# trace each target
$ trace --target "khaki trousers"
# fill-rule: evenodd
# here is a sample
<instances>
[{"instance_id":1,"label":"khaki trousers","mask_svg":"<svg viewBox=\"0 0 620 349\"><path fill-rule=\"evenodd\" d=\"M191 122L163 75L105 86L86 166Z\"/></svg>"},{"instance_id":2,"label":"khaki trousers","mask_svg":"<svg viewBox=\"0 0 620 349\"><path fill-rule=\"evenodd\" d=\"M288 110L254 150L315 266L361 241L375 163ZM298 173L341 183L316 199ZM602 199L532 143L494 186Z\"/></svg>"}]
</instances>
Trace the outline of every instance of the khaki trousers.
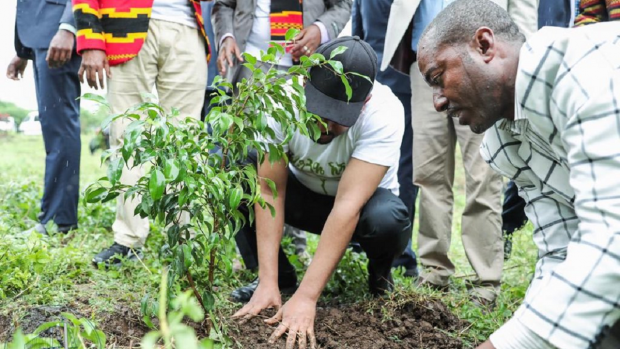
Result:
<instances>
[{"instance_id":1,"label":"khaki trousers","mask_svg":"<svg viewBox=\"0 0 620 349\"><path fill-rule=\"evenodd\" d=\"M444 113L439 113L434 109L431 89L425 82L420 74L417 62L412 65L410 73L412 88L412 123L414 130L413 145L414 183L420 187L418 248L420 261L427 271L421 276L427 281L435 285L444 286L448 284L449 277L455 273L455 267L448 257L451 240L453 206L454 202L453 187L455 168L455 147L457 141L461 149L466 178L466 201L461 224L462 241L466 255L478 278L474 282L474 291L483 297L491 300L495 298L500 283L503 264L503 246L501 228L501 197L502 183L501 176L495 173L481 157L479 149L483 136L475 134L466 126L459 125L457 121L447 117Z\"/></svg>"},{"instance_id":2,"label":"khaki trousers","mask_svg":"<svg viewBox=\"0 0 620 349\"><path fill-rule=\"evenodd\" d=\"M111 67L112 78L108 82L108 100L114 113L122 113L131 107L144 102L143 93L151 93L155 86L160 104L168 113L174 107L179 109L181 117L191 117L199 119L203 105L207 81L207 66L204 40L197 29L175 23L151 19L146 40L139 54L134 59L118 66ZM115 242L128 247L143 247L149 232L149 221L134 215L135 208L141 201L141 197L126 202L120 195L117 204L116 219L112 226ZM110 143L113 148L122 145L124 131L130 122L125 120L117 120L110 125ZM143 168L134 168L128 171L125 167L120 180L125 184L134 185L144 174Z\"/></svg>"}]
</instances>

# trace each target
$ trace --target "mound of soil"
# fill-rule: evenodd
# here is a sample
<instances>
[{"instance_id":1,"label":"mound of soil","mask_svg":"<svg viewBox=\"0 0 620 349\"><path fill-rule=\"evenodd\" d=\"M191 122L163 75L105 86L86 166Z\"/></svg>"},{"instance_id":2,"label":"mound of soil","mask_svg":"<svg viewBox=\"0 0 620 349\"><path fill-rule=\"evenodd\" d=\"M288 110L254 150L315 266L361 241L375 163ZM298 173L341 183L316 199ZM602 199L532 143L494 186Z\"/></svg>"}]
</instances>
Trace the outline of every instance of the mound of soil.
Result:
<instances>
[{"instance_id":1,"label":"mound of soil","mask_svg":"<svg viewBox=\"0 0 620 349\"><path fill-rule=\"evenodd\" d=\"M328 349L335 348L392 349L401 348L446 349L463 348L462 342L458 339L449 336L446 332L455 332L464 327L463 323L440 302L433 301L411 300L390 310L390 305L382 309L381 304L369 305L351 305L339 307L327 307L317 309L317 317L315 323L315 331L318 347ZM285 348L285 339L280 339L276 346L267 343L268 339L275 328L264 324L263 319L273 315L273 311L264 311L261 317L255 318L244 324L233 324L229 334L245 348Z\"/></svg>"},{"instance_id":2,"label":"mound of soil","mask_svg":"<svg viewBox=\"0 0 620 349\"><path fill-rule=\"evenodd\" d=\"M456 332L464 328L464 324L441 303L437 301L411 299L396 305L392 302L366 304L325 306L317 308L317 318L315 322L315 331L319 348L390 349L403 348L444 349L463 348L462 341L447 334ZM142 321L138 311L133 310L126 306L117 305L112 312L99 313L94 316L97 322L97 327L106 334L108 343L118 348L139 348L140 340L149 330ZM266 342L275 328L268 326L262 320L275 314L274 310L266 310L260 316L244 324L229 322L229 336L244 348L260 349L265 348L285 348L285 339L281 339L275 346ZM41 323L60 319L60 312L68 312L83 318L90 318L92 314L85 305L73 303L73 307L51 307L43 306L30 308L25 316L17 321L24 333L32 333ZM0 342L10 340L16 324L7 316L0 316ZM192 324L200 338L205 336L204 329L200 324ZM58 333L43 333L44 336L61 340Z\"/></svg>"}]
</instances>

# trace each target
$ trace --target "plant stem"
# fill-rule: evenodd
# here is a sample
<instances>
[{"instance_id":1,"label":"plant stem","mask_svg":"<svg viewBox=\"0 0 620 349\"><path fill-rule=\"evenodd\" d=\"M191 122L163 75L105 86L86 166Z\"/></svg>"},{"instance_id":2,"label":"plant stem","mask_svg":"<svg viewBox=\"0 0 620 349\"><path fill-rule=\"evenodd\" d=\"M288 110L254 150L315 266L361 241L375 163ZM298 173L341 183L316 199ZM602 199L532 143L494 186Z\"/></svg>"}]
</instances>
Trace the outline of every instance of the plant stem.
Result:
<instances>
[{"instance_id":1,"label":"plant stem","mask_svg":"<svg viewBox=\"0 0 620 349\"><path fill-rule=\"evenodd\" d=\"M197 290L195 284L191 275L190 271L188 270L186 274L187 278L191 288L192 288L194 295L195 295L204 311L207 312L207 310L205 306L202 298L200 294Z\"/></svg>"}]
</instances>

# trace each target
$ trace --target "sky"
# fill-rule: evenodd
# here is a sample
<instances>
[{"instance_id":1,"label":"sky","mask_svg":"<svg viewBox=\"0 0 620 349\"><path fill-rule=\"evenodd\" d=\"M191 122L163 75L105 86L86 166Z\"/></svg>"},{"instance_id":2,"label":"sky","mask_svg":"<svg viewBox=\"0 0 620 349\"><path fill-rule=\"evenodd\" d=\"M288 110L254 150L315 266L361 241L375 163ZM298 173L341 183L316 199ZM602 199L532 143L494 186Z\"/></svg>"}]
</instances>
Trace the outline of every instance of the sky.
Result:
<instances>
[{"instance_id":1,"label":"sky","mask_svg":"<svg viewBox=\"0 0 620 349\"><path fill-rule=\"evenodd\" d=\"M11 59L15 56L14 39L16 4L18 0L0 0L0 33L4 33L0 37L0 100L14 103L19 106L31 110L37 110L37 105L33 72L32 69L32 62L30 62L22 80L18 81L9 80L6 76L6 71ZM91 102L85 102L82 107L92 111L96 110L95 105ZM88 92L101 94L101 91L98 92L82 84L82 93Z\"/></svg>"}]
</instances>

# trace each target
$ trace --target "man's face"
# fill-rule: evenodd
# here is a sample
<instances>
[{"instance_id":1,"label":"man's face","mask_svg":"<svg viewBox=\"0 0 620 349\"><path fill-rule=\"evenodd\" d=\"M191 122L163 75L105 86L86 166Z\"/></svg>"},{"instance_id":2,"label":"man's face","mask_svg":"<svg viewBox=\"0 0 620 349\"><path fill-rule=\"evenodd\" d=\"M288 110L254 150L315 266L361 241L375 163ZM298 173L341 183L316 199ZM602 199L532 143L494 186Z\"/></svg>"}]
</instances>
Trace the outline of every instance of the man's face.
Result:
<instances>
[{"instance_id":1,"label":"man's face","mask_svg":"<svg viewBox=\"0 0 620 349\"><path fill-rule=\"evenodd\" d=\"M328 120L323 118L321 118L324 124L318 122L318 126L321 132L321 136L315 141L319 144L328 144L335 138L341 135L347 131L350 128Z\"/></svg>"},{"instance_id":2,"label":"man's face","mask_svg":"<svg viewBox=\"0 0 620 349\"><path fill-rule=\"evenodd\" d=\"M501 118L505 116L505 111L510 109L511 101L506 101L501 84L501 76L483 53L464 44L454 47L445 46L431 49L427 46L419 51L418 58L419 67L427 82L433 89L433 101L435 109L440 112L446 111L448 116L457 118L460 125L469 125L472 131L479 134L485 131Z\"/></svg>"}]
</instances>

